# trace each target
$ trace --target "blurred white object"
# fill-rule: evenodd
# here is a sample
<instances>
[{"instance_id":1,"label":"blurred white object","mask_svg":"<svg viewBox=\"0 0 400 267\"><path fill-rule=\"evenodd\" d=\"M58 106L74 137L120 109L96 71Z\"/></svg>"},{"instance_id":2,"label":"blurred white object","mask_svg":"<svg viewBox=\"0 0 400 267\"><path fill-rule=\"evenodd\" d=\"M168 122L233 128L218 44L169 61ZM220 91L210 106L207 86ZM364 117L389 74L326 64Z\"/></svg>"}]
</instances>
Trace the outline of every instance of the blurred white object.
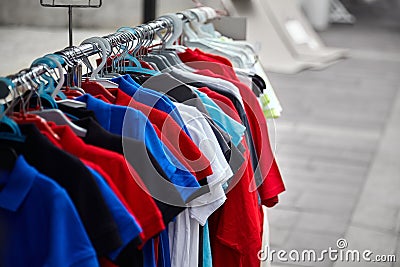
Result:
<instances>
[{"instance_id":1,"label":"blurred white object","mask_svg":"<svg viewBox=\"0 0 400 267\"><path fill-rule=\"evenodd\" d=\"M263 5L275 28L279 32L282 39L296 58L301 60L319 63L325 67L341 58L346 57L347 51L344 49L326 46L318 34L313 28L309 21L302 11L297 1L289 0L265 0ZM325 2L325 0L317 0L318 3Z\"/></svg>"},{"instance_id":2,"label":"blurred white object","mask_svg":"<svg viewBox=\"0 0 400 267\"><path fill-rule=\"evenodd\" d=\"M260 48L258 54L261 61L265 69L268 71L291 74L296 73L302 70L320 66L320 63L306 62L295 58L294 55L290 49L281 38L280 34L275 27L265 8L265 0L249 0L244 3L239 1L225 0L221 0L225 8L231 16L247 17L247 40L256 46ZM259 30L261 26L262 31Z\"/></svg>"},{"instance_id":3,"label":"blurred white object","mask_svg":"<svg viewBox=\"0 0 400 267\"><path fill-rule=\"evenodd\" d=\"M325 30L328 28L329 24L329 18L330 12L331 0L302 0L302 6L310 22L316 30Z\"/></svg>"}]
</instances>

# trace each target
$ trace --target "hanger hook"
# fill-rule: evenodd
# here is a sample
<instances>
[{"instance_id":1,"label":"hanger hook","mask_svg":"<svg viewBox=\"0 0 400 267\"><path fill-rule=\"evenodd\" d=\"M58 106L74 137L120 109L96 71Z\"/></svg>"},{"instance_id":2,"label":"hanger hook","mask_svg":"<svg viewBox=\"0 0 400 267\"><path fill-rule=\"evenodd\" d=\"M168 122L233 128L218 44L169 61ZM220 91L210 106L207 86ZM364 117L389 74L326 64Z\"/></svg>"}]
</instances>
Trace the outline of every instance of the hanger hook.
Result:
<instances>
[{"instance_id":1,"label":"hanger hook","mask_svg":"<svg viewBox=\"0 0 400 267\"><path fill-rule=\"evenodd\" d=\"M107 62L107 47L106 47L104 38L100 37L92 37L85 40L81 43L81 45L86 44L91 44L95 46L101 52L101 56L102 60L101 62L96 69L92 70L91 79L97 78L100 71L106 64Z\"/></svg>"},{"instance_id":2,"label":"hanger hook","mask_svg":"<svg viewBox=\"0 0 400 267\"><path fill-rule=\"evenodd\" d=\"M62 64L60 63L58 55L50 54L49 54L44 57L46 57L53 61L56 65L59 72L59 77L58 82L56 87L51 95L54 99L64 85L65 77L64 77Z\"/></svg>"}]
</instances>

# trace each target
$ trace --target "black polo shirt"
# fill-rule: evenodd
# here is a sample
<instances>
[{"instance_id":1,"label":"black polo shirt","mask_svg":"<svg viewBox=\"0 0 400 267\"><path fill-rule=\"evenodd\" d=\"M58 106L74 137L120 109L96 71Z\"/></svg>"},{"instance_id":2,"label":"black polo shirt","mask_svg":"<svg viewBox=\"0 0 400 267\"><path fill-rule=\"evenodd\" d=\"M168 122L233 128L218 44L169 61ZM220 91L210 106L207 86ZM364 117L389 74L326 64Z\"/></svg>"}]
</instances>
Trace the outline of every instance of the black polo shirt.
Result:
<instances>
[{"instance_id":1,"label":"black polo shirt","mask_svg":"<svg viewBox=\"0 0 400 267\"><path fill-rule=\"evenodd\" d=\"M179 193L174 185L170 184L170 186L164 184L160 187L160 179L169 181L167 177L152 154L147 149L144 143L130 138L117 135L111 133L102 128L97 122L90 118L86 118L78 121L73 122L87 130L86 136L82 138L85 143L100 147L123 155L139 175L151 194L155 197L155 201L162 214L164 222L166 225L181 212L185 209L184 202ZM178 205L172 205L172 203L176 203ZM156 198L160 195L160 199ZM161 201L165 198L165 202Z\"/></svg>"}]
</instances>

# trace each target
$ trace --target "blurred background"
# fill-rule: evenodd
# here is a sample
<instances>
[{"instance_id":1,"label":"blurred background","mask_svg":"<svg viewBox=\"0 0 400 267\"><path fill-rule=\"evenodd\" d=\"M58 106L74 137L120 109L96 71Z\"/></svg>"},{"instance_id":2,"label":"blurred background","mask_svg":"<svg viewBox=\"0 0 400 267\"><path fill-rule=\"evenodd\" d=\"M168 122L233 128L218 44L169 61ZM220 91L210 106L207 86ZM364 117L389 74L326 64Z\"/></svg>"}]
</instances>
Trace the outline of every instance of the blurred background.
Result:
<instances>
[{"instance_id":1,"label":"blurred background","mask_svg":"<svg viewBox=\"0 0 400 267\"><path fill-rule=\"evenodd\" d=\"M291 50L282 36L275 40L265 19L275 27L278 20L272 21L271 10L279 13L277 17L292 13L284 1L235 1L201 1L204 5L227 10L234 16L247 17L247 39L257 45L262 56L262 62L283 109L281 117L269 122L277 158L287 189L277 206L269 210L271 249L311 249L321 250L336 246L338 238L346 238L350 249L369 249L378 254L397 254L397 263L373 263L367 266L400 266L400 73L400 0L304 0L299 3L307 21L316 31L317 40L327 46L346 50L334 50L345 53L328 63L304 50ZM0 1L0 76L11 74L29 66L34 59L48 53L62 49L68 45L68 16L66 8L46 8L41 6L39 0ZM120 26L135 26L145 21L143 1L122 0L104 1L101 9L73 9L74 45L91 36L104 35L113 32ZM170 12L176 12L195 6L191 0L158 0L156 4L155 17ZM274 266L365 266L365 263L326 262L312 264L275 262ZM302 33L296 32L296 23L291 23L291 29L286 28L293 39L290 48L298 48L299 43L292 45L296 38L302 38ZM265 8L258 13L258 21L251 18L251 7L259 4ZM286 63L278 57L271 58L275 54L286 58Z\"/></svg>"}]
</instances>

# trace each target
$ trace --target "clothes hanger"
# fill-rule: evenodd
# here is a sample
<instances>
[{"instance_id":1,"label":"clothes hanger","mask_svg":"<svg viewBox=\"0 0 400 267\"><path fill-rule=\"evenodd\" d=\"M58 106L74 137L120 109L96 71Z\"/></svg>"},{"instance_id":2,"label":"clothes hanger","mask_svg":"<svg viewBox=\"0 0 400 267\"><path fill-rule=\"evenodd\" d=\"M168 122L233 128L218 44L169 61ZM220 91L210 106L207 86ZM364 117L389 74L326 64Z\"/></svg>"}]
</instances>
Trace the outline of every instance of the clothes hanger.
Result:
<instances>
[{"instance_id":1,"label":"clothes hanger","mask_svg":"<svg viewBox=\"0 0 400 267\"><path fill-rule=\"evenodd\" d=\"M84 62L86 66L86 64L91 64L83 57L81 57L85 55L79 47L77 47L73 46L72 53L74 54L69 57L61 52L60 54L52 54L54 55L58 58L60 58L60 62L65 62L68 67L71 68L73 73L77 72L76 71L77 66L81 65L81 62ZM76 96L80 96L85 94L85 91L81 88L75 85L75 73L72 79L67 79L67 83L66 85L62 84L61 86L64 92L68 92L72 90L77 92L75 93L77 94L71 94L75 97ZM77 55L78 52L75 50L78 50L81 54ZM83 58L83 61L79 60L77 60L81 58ZM69 76L69 73L65 74ZM79 80L82 77L78 77Z\"/></svg>"},{"instance_id":2,"label":"clothes hanger","mask_svg":"<svg viewBox=\"0 0 400 267\"><path fill-rule=\"evenodd\" d=\"M82 84L82 89L84 90L85 94L88 93L94 96L97 95L103 95L107 100L111 102L115 102L115 96L110 93L104 86L96 81L90 81L88 77ZM86 58L86 62L88 69L91 69L92 67L89 61L84 53L81 54L83 55L76 58ZM78 51L82 52L80 48L76 48L78 49Z\"/></svg>"},{"instance_id":3,"label":"clothes hanger","mask_svg":"<svg viewBox=\"0 0 400 267\"><path fill-rule=\"evenodd\" d=\"M172 66L177 67L183 69L182 65L183 63L179 58L174 50L170 48L166 48L166 41L167 41L169 37L173 35L173 21L167 17L161 17L158 21L163 21L167 26L167 30L165 34L163 35L158 31L157 30L156 34L160 39L161 44L161 48L157 49L153 49L152 52L157 54L162 55L169 61Z\"/></svg>"},{"instance_id":4,"label":"clothes hanger","mask_svg":"<svg viewBox=\"0 0 400 267\"><path fill-rule=\"evenodd\" d=\"M134 47L134 41L137 39L135 34L135 30L131 28L127 27L122 27L117 30L121 35L121 36L124 40L125 45L121 43L121 47L122 51L118 58L117 59L118 63L122 65L121 69L123 69L123 71L126 66L126 62L130 64L128 66L134 67L138 67L138 69L141 65L140 62L136 57L129 53ZM120 63L123 62L123 64Z\"/></svg>"},{"instance_id":5,"label":"clothes hanger","mask_svg":"<svg viewBox=\"0 0 400 267\"><path fill-rule=\"evenodd\" d=\"M190 21L191 26L192 28L196 33L199 38L213 38L213 34L212 36L210 33L203 31L202 26L207 22L208 18L208 14L203 10L199 8L198 8L189 9L189 11L193 13L198 18L195 20Z\"/></svg>"},{"instance_id":6,"label":"clothes hanger","mask_svg":"<svg viewBox=\"0 0 400 267\"><path fill-rule=\"evenodd\" d=\"M189 47L196 47L201 49L205 51L215 50L215 48L210 45L207 41L199 37L197 34L191 27L193 21L198 20L198 16L193 12L189 10L185 10L185 11L180 12L189 19L189 23L185 23L183 26L183 36L184 36L183 40L185 45ZM230 55L225 51L218 51L223 54L224 54L225 57L228 57L238 65L242 65L241 58L236 55Z\"/></svg>"},{"instance_id":7,"label":"clothes hanger","mask_svg":"<svg viewBox=\"0 0 400 267\"><path fill-rule=\"evenodd\" d=\"M182 35L183 31L183 21L175 14L171 14L173 15L167 15L162 17L162 19L166 19L169 23L173 29L172 28L172 33L170 37L165 37L167 38L164 45L163 45L165 53L166 53L175 59L176 63L175 67L176 67L182 70L190 72L195 72L196 70L183 62L178 55L177 52L181 52L186 50L187 48L185 46L179 45L174 45L173 43L177 41Z\"/></svg>"},{"instance_id":8,"label":"clothes hanger","mask_svg":"<svg viewBox=\"0 0 400 267\"><path fill-rule=\"evenodd\" d=\"M172 67L171 63L164 57L162 55L158 54L152 54L146 53L148 54L142 54L141 57L144 61L151 62L157 65L158 68L162 71L169 69ZM154 29L153 29L148 25L142 25L137 28L137 31L141 33L144 40L147 40L147 45L142 44L142 47L147 47L151 44L154 39ZM141 49L144 51L149 51L146 49Z\"/></svg>"},{"instance_id":9,"label":"clothes hanger","mask_svg":"<svg viewBox=\"0 0 400 267\"><path fill-rule=\"evenodd\" d=\"M108 54L112 51L110 45L104 38L100 37L93 37L85 40L81 43L81 45L85 44L89 44L96 45L98 49L101 53L101 57L102 61L101 62L96 69L93 70L92 66L90 64L91 72L92 72L90 78L91 81L95 81L99 83L107 89L112 88L118 88L118 84L115 83L106 78L100 77L99 72L106 66Z\"/></svg>"},{"instance_id":10,"label":"clothes hanger","mask_svg":"<svg viewBox=\"0 0 400 267\"><path fill-rule=\"evenodd\" d=\"M160 17L160 19L166 19L168 23L168 25L171 25L173 29L172 33L169 37L164 43L164 48L167 49L171 48L175 50L180 52L184 52L187 48L187 47L180 45L174 45L174 44L181 36L183 32L183 25L184 25L183 21L179 18L177 14L175 14L169 13L171 14L166 14Z\"/></svg>"},{"instance_id":11,"label":"clothes hanger","mask_svg":"<svg viewBox=\"0 0 400 267\"><path fill-rule=\"evenodd\" d=\"M123 68L125 65L124 58L123 58L126 53L127 47L131 46L131 42L126 32L121 30L114 35L117 37L111 40L113 48L117 49L117 52L112 52L114 53L112 57L111 66L113 71L118 73L120 77L121 76L121 72L123 72ZM140 64L138 60L136 58L132 57L129 63L131 64L134 63L135 65Z\"/></svg>"},{"instance_id":12,"label":"clothes hanger","mask_svg":"<svg viewBox=\"0 0 400 267\"><path fill-rule=\"evenodd\" d=\"M240 54L243 56L245 65L251 66L254 65L257 59L257 55L252 45L246 42L239 41L235 41L229 38L222 36L214 30L214 33L207 32L203 30L204 23L208 21L213 20L219 17L218 12L214 9L210 7L201 7L194 9L189 10L194 13L198 16L200 24L195 21L191 21L191 24L199 36L210 42L217 47L223 49L229 46L230 52L234 51L236 54ZM214 29L213 25L212 27L207 27L210 29Z\"/></svg>"},{"instance_id":13,"label":"clothes hanger","mask_svg":"<svg viewBox=\"0 0 400 267\"><path fill-rule=\"evenodd\" d=\"M18 97L19 98L13 98L19 100L23 104L21 105L22 109L18 112L13 112L11 118L18 124L33 124L41 131L46 132L50 135L57 140L60 140L59 136L53 131L44 119L37 115L33 114L29 114L26 112L26 108L32 95L35 91L33 84L30 85L27 80L20 76L18 79L20 83L25 90L22 90L20 93L29 92L26 102L23 97L21 93ZM10 106L11 111L15 105L15 104ZM38 97L40 103L40 96L39 98ZM19 93L16 89L15 91ZM13 102L16 103L16 101Z\"/></svg>"},{"instance_id":14,"label":"clothes hanger","mask_svg":"<svg viewBox=\"0 0 400 267\"><path fill-rule=\"evenodd\" d=\"M40 78L44 79L47 84L45 89L44 90L48 93L52 95L54 97L58 97L62 99L68 99L62 91L60 91L61 87L56 87L55 83L55 79L58 79L58 77L55 77L55 72L54 74L53 69L58 68L58 65L57 65L55 60L48 57L42 57L37 59L31 64L31 68L38 65L42 65L43 67L46 71L46 73L40 77ZM53 73L54 75L51 74Z\"/></svg>"},{"instance_id":15,"label":"clothes hanger","mask_svg":"<svg viewBox=\"0 0 400 267\"><path fill-rule=\"evenodd\" d=\"M68 118L62 111L58 109L57 104L53 98L43 90L42 83L39 83L39 87L34 91L38 93L39 99L40 109L29 112L27 114L33 114L39 116L47 121L51 121L59 125L66 125L70 127L76 135L82 137L86 136L87 130L72 123ZM43 109L43 100L46 100L51 105L51 109ZM36 76L35 78L38 83L39 77Z\"/></svg>"},{"instance_id":16,"label":"clothes hanger","mask_svg":"<svg viewBox=\"0 0 400 267\"><path fill-rule=\"evenodd\" d=\"M236 67L245 68L246 64L247 55L242 51L230 43L223 45L220 43L210 43L213 39L208 37L206 38L201 38L197 35L196 31L193 30L192 25L196 28L201 29L201 26L196 26L199 20L203 19L204 15L205 14L197 9L190 10L186 10L182 12L185 16L189 18L189 23L184 24L183 29L184 36L183 40L185 45L189 47L196 47L206 52L211 52L229 58Z\"/></svg>"},{"instance_id":17,"label":"clothes hanger","mask_svg":"<svg viewBox=\"0 0 400 267\"><path fill-rule=\"evenodd\" d=\"M0 110L0 123L1 127L0 136L0 140L8 140L20 142L24 142L25 138L22 135L18 126L15 121L6 116L6 111L3 105L1 105ZM11 171L14 167L17 160L18 156L14 148L6 144L0 143L0 170L4 171ZM10 80L5 81L4 77L0 79L8 84L12 84ZM9 88L12 89L11 85Z\"/></svg>"},{"instance_id":18,"label":"clothes hanger","mask_svg":"<svg viewBox=\"0 0 400 267\"><path fill-rule=\"evenodd\" d=\"M121 74L117 72L116 71L112 59L116 57L118 54L119 53L115 51L114 47L117 47L117 40L111 39L112 40L103 39L105 43L106 47L110 49L109 57L111 58L111 63L110 68L111 66L111 71L108 71L108 66L106 65L101 72L102 72L102 77L105 78L115 78L121 76ZM118 34L119 33L115 33L114 35Z\"/></svg>"},{"instance_id":19,"label":"clothes hanger","mask_svg":"<svg viewBox=\"0 0 400 267\"><path fill-rule=\"evenodd\" d=\"M62 88L64 83L65 79L63 74L64 70L61 64L64 62L63 58L59 55L53 54L49 54L43 57L47 59L48 59L55 64L55 65L58 70L59 75L58 78L58 82L51 96L54 98L54 94L58 95ZM86 103L78 101L71 99L65 98L55 102L57 103L61 103L67 106L77 108L86 108ZM52 79L53 84L54 86L55 79ZM35 62L31 64L34 65Z\"/></svg>"},{"instance_id":20,"label":"clothes hanger","mask_svg":"<svg viewBox=\"0 0 400 267\"><path fill-rule=\"evenodd\" d=\"M7 116L8 111L14 106L12 105L11 105L6 109L5 110L4 105L0 105L0 126L1 124L0 130L1 128L0 135L0 139L20 142L24 142L25 138L22 134L17 124L14 120ZM0 81L4 83L8 86L9 89L11 94L13 94L13 100L14 102L16 98L15 95L17 90L15 89L14 85L11 81L10 79L0 77ZM13 151L5 151L9 153Z\"/></svg>"},{"instance_id":21,"label":"clothes hanger","mask_svg":"<svg viewBox=\"0 0 400 267\"><path fill-rule=\"evenodd\" d=\"M137 58L147 61L155 63L157 65L157 69L164 69L168 64L164 59L158 58L154 59L154 58L150 59L151 57L148 53L148 48L152 43L154 39L154 35L153 30L150 25L143 25L136 27L133 32L128 32L134 34L134 36L138 35L138 42L133 50L132 55L128 54L129 60L135 59L136 67L128 66L124 68L124 73L131 73L151 75L152 76L160 74L159 71L147 69L142 67L139 60ZM130 51L128 49L126 52Z\"/></svg>"},{"instance_id":22,"label":"clothes hanger","mask_svg":"<svg viewBox=\"0 0 400 267\"><path fill-rule=\"evenodd\" d=\"M177 16L179 15L173 14L168 14L161 16L158 20L164 21L167 26L167 32L164 36L160 37L162 45L160 49L154 51L158 54L163 55L173 66L185 71L193 72L196 70L183 63L177 54L177 52L184 52L187 48L181 45L175 45L174 43L179 39L182 34L183 30L183 23L182 19ZM158 31L157 34L161 34Z\"/></svg>"}]
</instances>

